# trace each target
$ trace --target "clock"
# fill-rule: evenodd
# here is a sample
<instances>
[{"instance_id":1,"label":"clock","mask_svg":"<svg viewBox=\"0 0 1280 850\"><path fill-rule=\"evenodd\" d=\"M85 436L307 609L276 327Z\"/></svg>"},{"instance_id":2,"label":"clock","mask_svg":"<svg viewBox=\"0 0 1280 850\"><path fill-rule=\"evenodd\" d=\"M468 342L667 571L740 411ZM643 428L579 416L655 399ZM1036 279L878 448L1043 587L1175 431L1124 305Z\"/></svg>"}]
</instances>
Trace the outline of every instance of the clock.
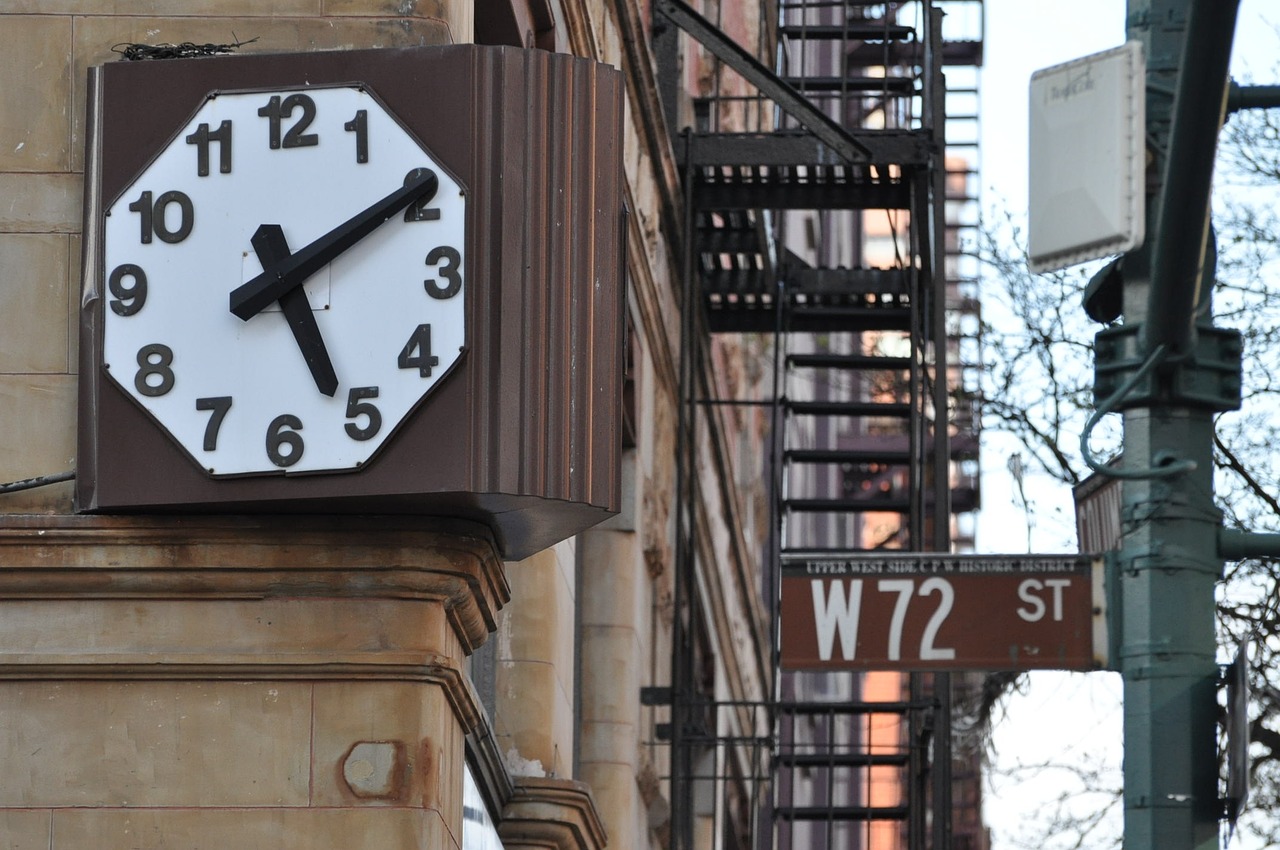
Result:
<instances>
[{"instance_id":1,"label":"clock","mask_svg":"<svg viewBox=\"0 0 1280 850\"><path fill-rule=\"evenodd\" d=\"M617 69L567 55L476 45L247 54L145 62L111 62L89 69L86 102L84 277L81 293L75 506L79 512L194 514L400 515L488 526L505 558L521 559L609 517L619 507L626 257L623 82Z\"/></svg>"},{"instance_id":2,"label":"clock","mask_svg":"<svg viewBox=\"0 0 1280 850\"><path fill-rule=\"evenodd\" d=\"M208 477L351 472L364 467L459 361L467 347L465 309L467 299L466 192L449 170L363 85L213 92L105 209L103 223L102 367L106 374Z\"/></svg>"}]
</instances>

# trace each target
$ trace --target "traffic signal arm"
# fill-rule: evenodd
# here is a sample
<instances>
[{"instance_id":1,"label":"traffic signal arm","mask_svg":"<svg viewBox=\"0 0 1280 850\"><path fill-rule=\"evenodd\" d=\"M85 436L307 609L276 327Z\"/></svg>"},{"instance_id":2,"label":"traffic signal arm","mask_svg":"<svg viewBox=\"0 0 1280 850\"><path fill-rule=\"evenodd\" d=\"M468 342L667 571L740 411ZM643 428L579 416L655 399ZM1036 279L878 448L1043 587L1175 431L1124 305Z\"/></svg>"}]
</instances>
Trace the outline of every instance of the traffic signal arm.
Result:
<instances>
[{"instance_id":1,"label":"traffic signal arm","mask_svg":"<svg viewBox=\"0 0 1280 850\"><path fill-rule=\"evenodd\" d=\"M1238 0L1193 0L1182 53L1168 150L1156 212L1155 240L1152 249L1152 286L1144 332L1146 352L1166 345L1174 356L1187 354L1192 342L1192 327L1200 296L1202 282L1209 217L1209 201L1217 140L1225 115L1228 86L1228 69L1238 10Z\"/></svg>"},{"instance_id":2,"label":"traffic signal arm","mask_svg":"<svg viewBox=\"0 0 1280 850\"><path fill-rule=\"evenodd\" d=\"M1280 534L1270 533L1253 533L1221 528L1218 533L1218 555L1225 560L1239 560L1247 558L1272 557L1280 557Z\"/></svg>"}]
</instances>

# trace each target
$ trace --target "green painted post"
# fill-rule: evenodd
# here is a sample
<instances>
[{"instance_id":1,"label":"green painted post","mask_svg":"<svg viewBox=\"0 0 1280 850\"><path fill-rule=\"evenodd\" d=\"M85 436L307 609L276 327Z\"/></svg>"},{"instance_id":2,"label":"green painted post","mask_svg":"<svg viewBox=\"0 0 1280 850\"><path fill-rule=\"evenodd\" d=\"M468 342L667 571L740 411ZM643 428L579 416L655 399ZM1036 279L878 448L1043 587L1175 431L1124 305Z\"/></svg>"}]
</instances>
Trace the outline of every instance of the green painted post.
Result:
<instances>
[{"instance_id":1,"label":"green painted post","mask_svg":"<svg viewBox=\"0 0 1280 850\"><path fill-rule=\"evenodd\" d=\"M1194 447L1212 445L1213 424L1211 412L1170 408L1156 410L1135 409L1125 413L1125 458L1143 458L1153 466L1166 456L1196 460L1197 469L1173 478L1124 482L1125 533L1121 585L1123 616L1121 661L1124 684L1124 717L1125 849L1134 850L1210 850L1218 847L1215 691L1214 587L1221 567L1216 558L1216 532L1219 520L1211 501L1212 458Z\"/></svg>"},{"instance_id":2,"label":"green painted post","mask_svg":"<svg viewBox=\"0 0 1280 850\"><path fill-rule=\"evenodd\" d=\"M1202 368L1225 350L1206 313L1192 323L1199 294L1213 149L1225 105L1227 66L1237 0L1128 0L1128 35L1145 43L1147 60L1147 132L1156 182L1149 206L1147 246L1127 257L1124 266L1124 311L1127 332L1103 331L1098 344L1098 371L1115 368L1135 374L1144 362L1152 369L1116 407L1124 411L1123 549L1119 557L1122 618L1119 664L1124 678L1125 850L1216 850L1219 807L1216 766L1214 593L1223 566L1217 548L1221 517L1213 503L1212 441L1214 412L1231 408L1229 387ZM1203 284L1212 284L1211 264Z\"/></svg>"}]
</instances>

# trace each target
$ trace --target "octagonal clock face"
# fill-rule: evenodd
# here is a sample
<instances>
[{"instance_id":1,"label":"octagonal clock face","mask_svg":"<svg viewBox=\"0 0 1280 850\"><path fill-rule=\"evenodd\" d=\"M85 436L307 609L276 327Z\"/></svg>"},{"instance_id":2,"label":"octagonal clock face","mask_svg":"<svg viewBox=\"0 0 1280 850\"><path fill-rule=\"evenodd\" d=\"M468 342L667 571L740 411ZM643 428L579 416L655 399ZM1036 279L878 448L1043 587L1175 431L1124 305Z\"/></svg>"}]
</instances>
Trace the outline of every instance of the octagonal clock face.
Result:
<instances>
[{"instance_id":1,"label":"octagonal clock face","mask_svg":"<svg viewBox=\"0 0 1280 850\"><path fill-rule=\"evenodd\" d=\"M376 98L359 86L213 94L107 210L104 223L103 365L112 382L132 398L211 476L341 471L361 468L449 370L465 348L465 194L457 182Z\"/></svg>"}]
</instances>

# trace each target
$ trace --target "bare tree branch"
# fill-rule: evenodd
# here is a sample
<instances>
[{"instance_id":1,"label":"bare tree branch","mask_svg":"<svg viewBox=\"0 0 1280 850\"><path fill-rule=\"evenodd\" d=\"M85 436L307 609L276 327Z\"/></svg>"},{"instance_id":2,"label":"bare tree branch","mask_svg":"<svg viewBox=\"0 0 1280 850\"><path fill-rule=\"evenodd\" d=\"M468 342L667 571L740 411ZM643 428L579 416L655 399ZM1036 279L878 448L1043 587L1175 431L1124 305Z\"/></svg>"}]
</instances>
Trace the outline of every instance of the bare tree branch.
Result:
<instances>
[{"instance_id":1,"label":"bare tree branch","mask_svg":"<svg viewBox=\"0 0 1280 850\"><path fill-rule=\"evenodd\" d=\"M1229 447L1222 440L1216 432L1214 438L1214 445L1225 461L1227 467L1237 474L1246 484L1256 497L1269 507L1276 516L1280 519L1280 502L1268 492L1263 487Z\"/></svg>"}]
</instances>

